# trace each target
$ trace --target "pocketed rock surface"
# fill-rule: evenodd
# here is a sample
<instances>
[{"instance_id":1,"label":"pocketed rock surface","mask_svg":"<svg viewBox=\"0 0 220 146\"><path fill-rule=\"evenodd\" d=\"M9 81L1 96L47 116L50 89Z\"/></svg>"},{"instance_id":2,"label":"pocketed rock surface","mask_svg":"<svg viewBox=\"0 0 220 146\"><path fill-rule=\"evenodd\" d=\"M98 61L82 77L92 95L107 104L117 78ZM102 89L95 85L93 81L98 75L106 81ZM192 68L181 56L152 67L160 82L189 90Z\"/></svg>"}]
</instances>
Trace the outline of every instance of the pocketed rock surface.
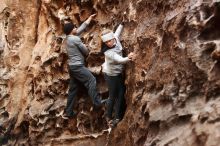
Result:
<instances>
[{"instance_id":1,"label":"pocketed rock surface","mask_svg":"<svg viewBox=\"0 0 220 146\"><path fill-rule=\"evenodd\" d=\"M0 7L0 116L0 145L27 145L58 146L63 145L92 146L219 146L220 142L220 43L220 2L216 0L134 0L41 0L0 0ZM93 13L98 14L82 35L82 39L91 51L87 59L87 66L93 71L98 83L98 89L102 96L107 97L108 91L103 76L100 72L100 66L104 61L104 56L99 53L101 45L100 33L105 27L114 30L123 21L124 27L121 37L125 55L131 52L135 52L136 58L133 62L127 64L125 72L126 79L125 83L127 88L125 97L127 106L123 120L113 129L108 129L104 116L104 107L98 111L93 110L91 100L84 87L80 86L74 111L77 111L77 117L68 120L63 117L63 112L66 104L69 79L66 50L62 44L64 36L62 32L64 18L69 18L78 26Z\"/></svg>"}]
</instances>

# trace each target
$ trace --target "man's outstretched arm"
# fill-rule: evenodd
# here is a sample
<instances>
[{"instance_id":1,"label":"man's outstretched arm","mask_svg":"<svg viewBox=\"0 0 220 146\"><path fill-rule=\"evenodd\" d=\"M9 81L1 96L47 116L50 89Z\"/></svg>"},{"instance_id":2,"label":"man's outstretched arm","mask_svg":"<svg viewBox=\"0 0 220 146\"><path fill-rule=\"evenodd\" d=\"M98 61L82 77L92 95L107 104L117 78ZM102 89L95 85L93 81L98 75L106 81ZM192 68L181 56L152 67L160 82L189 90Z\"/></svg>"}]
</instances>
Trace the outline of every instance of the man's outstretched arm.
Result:
<instances>
[{"instance_id":1,"label":"man's outstretched arm","mask_svg":"<svg viewBox=\"0 0 220 146\"><path fill-rule=\"evenodd\" d=\"M92 19L97 15L95 14L91 15L90 15L88 19L83 23L82 23L78 29L76 31L77 35L81 35L81 34L90 23Z\"/></svg>"}]
</instances>

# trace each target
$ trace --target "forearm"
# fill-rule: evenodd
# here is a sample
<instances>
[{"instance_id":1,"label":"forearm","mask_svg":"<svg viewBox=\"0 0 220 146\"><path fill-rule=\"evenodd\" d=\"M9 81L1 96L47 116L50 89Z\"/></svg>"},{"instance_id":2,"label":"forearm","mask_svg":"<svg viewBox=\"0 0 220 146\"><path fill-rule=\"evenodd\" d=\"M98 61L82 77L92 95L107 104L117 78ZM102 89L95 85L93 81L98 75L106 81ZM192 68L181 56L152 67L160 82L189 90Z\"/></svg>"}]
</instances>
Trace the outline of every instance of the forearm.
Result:
<instances>
[{"instance_id":1,"label":"forearm","mask_svg":"<svg viewBox=\"0 0 220 146\"><path fill-rule=\"evenodd\" d=\"M88 19L77 29L77 34L80 35L90 23L92 19L97 15L95 14L91 15L90 15Z\"/></svg>"},{"instance_id":2,"label":"forearm","mask_svg":"<svg viewBox=\"0 0 220 146\"><path fill-rule=\"evenodd\" d=\"M119 37L122 31L123 27L123 25L121 23L117 28L115 32L115 36L118 37Z\"/></svg>"},{"instance_id":3,"label":"forearm","mask_svg":"<svg viewBox=\"0 0 220 146\"><path fill-rule=\"evenodd\" d=\"M92 19L90 16L85 22L87 25L90 24L90 23Z\"/></svg>"},{"instance_id":4,"label":"forearm","mask_svg":"<svg viewBox=\"0 0 220 146\"><path fill-rule=\"evenodd\" d=\"M111 53L110 55L109 53L109 58L110 58L116 62L122 64L124 64L130 61L131 60L127 57L123 57L115 53Z\"/></svg>"},{"instance_id":5,"label":"forearm","mask_svg":"<svg viewBox=\"0 0 220 146\"><path fill-rule=\"evenodd\" d=\"M78 46L80 50L80 51L84 56L88 56L89 52L89 49L84 45L86 44L81 43L79 44L78 45Z\"/></svg>"},{"instance_id":6,"label":"forearm","mask_svg":"<svg viewBox=\"0 0 220 146\"><path fill-rule=\"evenodd\" d=\"M85 21L84 24L83 22L77 30L77 35L79 35L85 30L88 25Z\"/></svg>"},{"instance_id":7,"label":"forearm","mask_svg":"<svg viewBox=\"0 0 220 146\"><path fill-rule=\"evenodd\" d=\"M131 60L127 57L123 57L119 58L114 58L114 60L118 63L124 64L130 61Z\"/></svg>"}]
</instances>

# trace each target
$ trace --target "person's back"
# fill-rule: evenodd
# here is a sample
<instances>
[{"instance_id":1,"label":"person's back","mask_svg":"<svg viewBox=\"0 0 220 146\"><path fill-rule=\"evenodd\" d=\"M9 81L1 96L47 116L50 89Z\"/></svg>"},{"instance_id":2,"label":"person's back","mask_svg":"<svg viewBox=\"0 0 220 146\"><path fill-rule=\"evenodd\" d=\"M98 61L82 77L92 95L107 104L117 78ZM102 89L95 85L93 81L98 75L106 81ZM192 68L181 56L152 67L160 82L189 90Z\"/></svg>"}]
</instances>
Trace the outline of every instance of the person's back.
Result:
<instances>
[{"instance_id":1,"label":"person's back","mask_svg":"<svg viewBox=\"0 0 220 146\"><path fill-rule=\"evenodd\" d=\"M71 65L84 65L85 63L85 58L83 52L81 52L79 47L78 46L80 42L81 44L81 41L79 37L74 35L68 35L66 39L66 48L69 60L68 59L68 64ZM87 53L86 49L84 53L86 53L87 55Z\"/></svg>"},{"instance_id":2,"label":"person's back","mask_svg":"<svg viewBox=\"0 0 220 146\"><path fill-rule=\"evenodd\" d=\"M87 56L89 52L89 51L86 46L85 46L81 40L80 35L85 29L88 26L89 22L84 22L79 28L75 28L75 33L71 34L67 34L66 43L66 48L69 60L68 59L68 63L70 66L75 65L84 65L85 60L85 56ZM66 30L72 30L75 26L71 23L67 24L66 25Z\"/></svg>"}]
</instances>

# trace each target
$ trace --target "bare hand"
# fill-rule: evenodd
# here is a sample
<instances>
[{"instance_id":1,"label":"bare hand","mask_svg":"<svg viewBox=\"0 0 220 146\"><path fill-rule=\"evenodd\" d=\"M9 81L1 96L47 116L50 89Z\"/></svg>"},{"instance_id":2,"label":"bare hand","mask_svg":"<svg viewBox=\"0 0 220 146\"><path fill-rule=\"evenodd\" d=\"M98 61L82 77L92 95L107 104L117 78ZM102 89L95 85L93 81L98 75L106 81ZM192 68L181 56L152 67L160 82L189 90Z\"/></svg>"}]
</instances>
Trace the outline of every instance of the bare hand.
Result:
<instances>
[{"instance_id":1,"label":"bare hand","mask_svg":"<svg viewBox=\"0 0 220 146\"><path fill-rule=\"evenodd\" d=\"M132 62L135 58L135 54L132 52L128 54L128 58L132 60Z\"/></svg>"},{"instance_id":2,"label":"bare hand","mask_svg":"<svg viewBox=\"0 0 220 146\"><path fill-rule=\"evenodd\" d=\"M88 25L90 23L92 19L97 15L95 14L90 15L89 18L85 21Z\"/></svg>"},{"instance_id":3,"label":"bare hand","mask_svg":"<svg viewBox=\"0 0 220 146\"><path fill-rule=\"evenodd\" d=\"M93 14L89 16L91 17L89 18L93 19L97 14Z\"/></svg>"}]
</instances>

